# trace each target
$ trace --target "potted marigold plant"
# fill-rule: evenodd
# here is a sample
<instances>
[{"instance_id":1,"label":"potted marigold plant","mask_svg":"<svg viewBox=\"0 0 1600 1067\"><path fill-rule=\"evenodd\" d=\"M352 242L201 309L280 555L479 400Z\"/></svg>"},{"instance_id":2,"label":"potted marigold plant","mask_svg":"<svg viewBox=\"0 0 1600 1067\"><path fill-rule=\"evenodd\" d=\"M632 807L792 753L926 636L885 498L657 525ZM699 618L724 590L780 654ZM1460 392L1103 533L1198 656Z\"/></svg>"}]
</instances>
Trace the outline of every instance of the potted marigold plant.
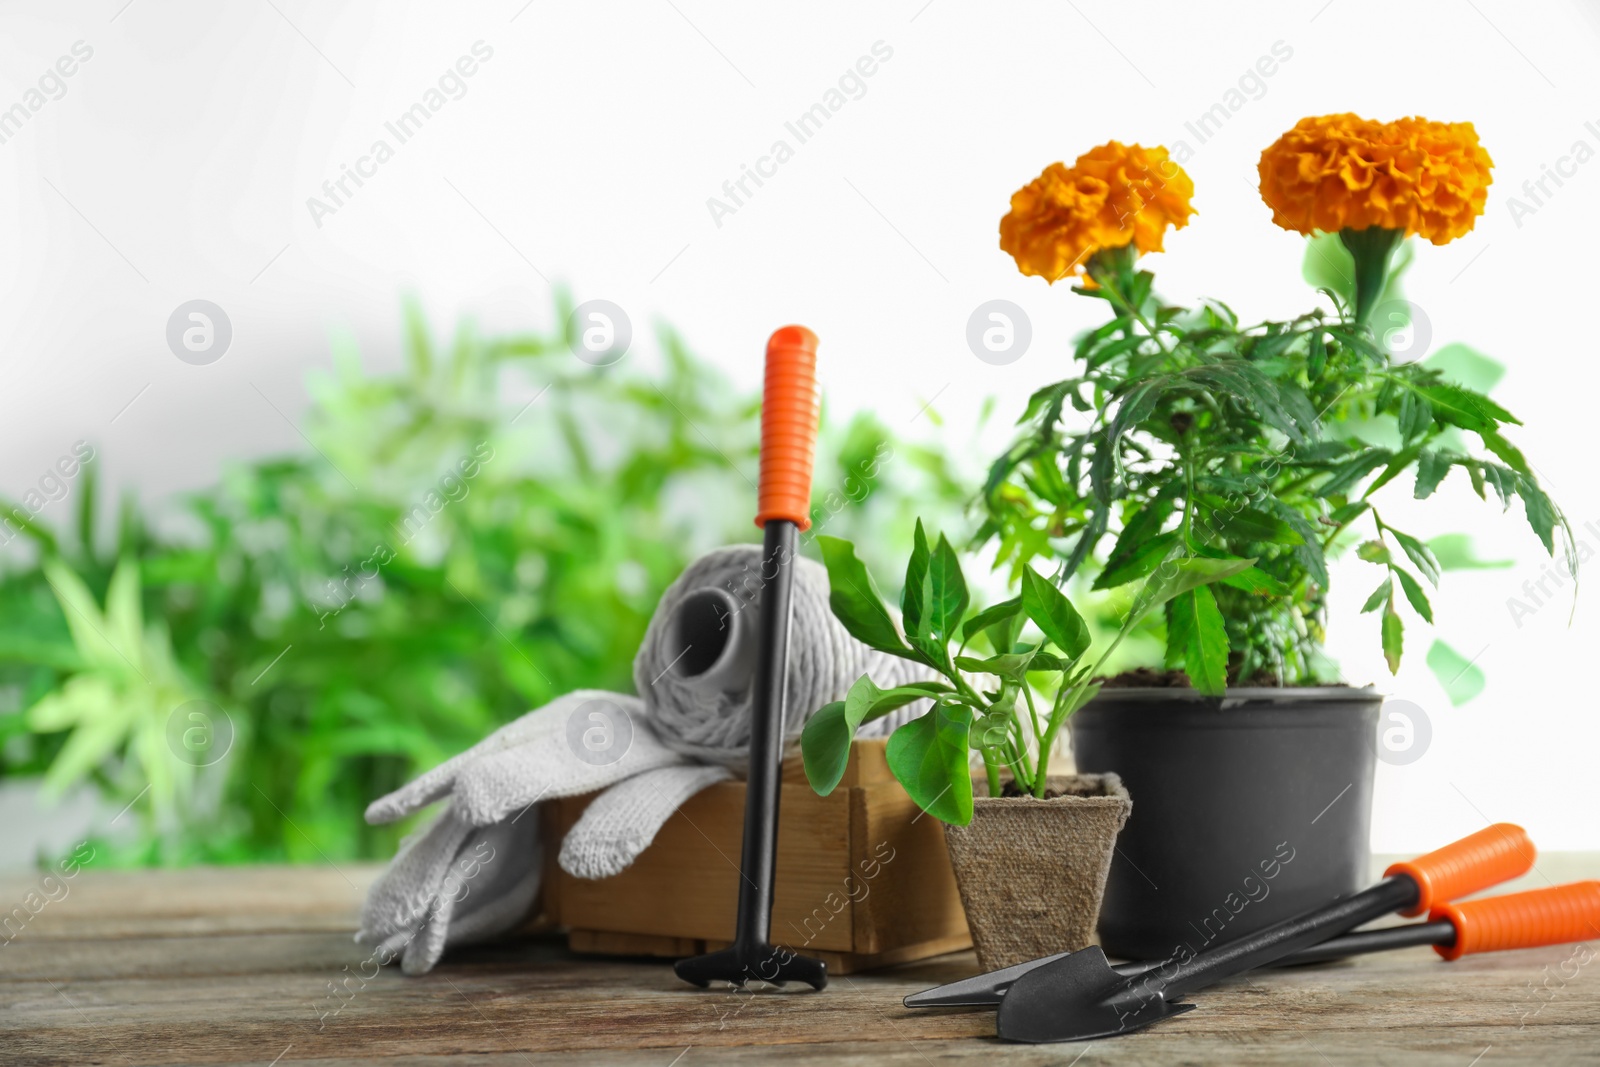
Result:
<instances>
[{"instance_id":1,"label":"potted marigold plant","mask_svg":"<svg viewBox=\"0 0 1600 1067\"><path fill-rule=\"evenodd\" d=\"M1138 259L1191 219L1192 183L1164 149L1106 143L1067 166L1057 163L1015 194L1000 225L1001 245L1025 274L1075 282L1073 293L1102 302L1107 319L1077 341L1071 376L1042 387L1029 400L1015 443L993 464L983 495L987 518L979 536L1023 582L1036 558L1051 564L1056 585L1080 576L1101 591L1132 588L1172 560L1254 561L1254 565L1164 602L1165 660L1107 683L1070 721L1078 770L1119 774L1138 802L1120 842L1099 926L1106 951L1145 958L1244 933L1365 884L1379 693L1346 686L1324 653L1329 554L1350 546L1379 573L1365 606L1392 671L1401 660L1407 614L1433 621L1427 589L1440 578L1440 564L1422 538L1391 523L1380 489L1428 497L1455 471L1506 507L1520 499L1528 523L1549 552L1566 523L1506 430L1518 421L1498 404L1428 365L1393 358L1370 322L1405 237L1442 244L1469 233L1486 200L1491 162L1471 125L1408 119L1384 123L1340 115L1303 120L1261 154L1261 193L1277 225L1308 235L1334 235L1350 255L1349 285L1322 291L1327 303L1289 320L1245 324L1219 299L1183 306L1159 298Z\"/></svg>"},{"instance_id":2,"label":"potted marigold plant","mask_svg":"<svg viewBox=\"0 0 1600 1067\"><path fill-rule=\"evenodd\" d=\"M1145 577L1118 634L1092 656L1090 631L1065 594L1031 569L1022 569L1018 596L973 613L959 559L943 535L931 544L918 521L901 600L904 635L884 604L875 583L849 542L824 536L817 539L829 573L831 610L853 636L871 647L922 665L931 680L885 690L863 675L843 700L826 705L807 721L801 740L806 775L817 793L829 795L844 775L853 737L861 725L919 700L932 700L932 710L897 727L885 750L890 770L924 811L944 822L952 864L980 963L991 969L1086 945L1093 932L1117 836L1130 812L1130 797L1115 774L1050 775L1046 757L1066 720L1100 689L1094 679L1120 641L1153 611L1210 583L1252 573L1251 559L1175 558ZM1053 679L1054 699L1041 705L1029 680ZM984 777L974 784L970 765L976 752Z\"/></svg>"}]
</instances>

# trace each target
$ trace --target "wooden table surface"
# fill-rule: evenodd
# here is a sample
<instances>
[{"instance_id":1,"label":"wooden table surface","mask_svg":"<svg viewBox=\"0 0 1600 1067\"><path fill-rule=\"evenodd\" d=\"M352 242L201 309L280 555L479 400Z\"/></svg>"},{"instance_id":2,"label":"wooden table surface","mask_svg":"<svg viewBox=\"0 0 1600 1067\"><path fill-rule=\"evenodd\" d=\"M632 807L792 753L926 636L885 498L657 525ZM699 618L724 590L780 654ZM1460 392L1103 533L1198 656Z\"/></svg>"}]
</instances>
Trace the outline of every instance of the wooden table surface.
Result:
<instances>
[{"instance_id":1,"label":"wooden table surface","mask_svg":"<svg viewBox=\"0 0 1600 1067\"><path fill-rule=\"evenodd\" d=\"M556 939L528 939L453 954L426 977L361 967L370 952L350 940L360 899L377 868L340 867L81 873L0 949L0 1064L478 1064L597 1063L683 1067L714 1063L1007 1064L1433 1064L1455 1067L1600 1063L1600 941L1441 962L1426 947L1319 967L1246 976L1193 996L1198 1010L1139 1033L1084 1045L1006 1046L994 1040L992 1012L911 1012L899 1004L904 994L976 971L971 952L835 980L825 992L699 992L676 980L667 962L574 956ZM1600 854L1552 854L1519 888L1600 875ZM39 885L38 877L6 877L0 883L7 909ZM330 1000L329 983L351 975L347 1000Z\"/></svg>"}]
</instances>

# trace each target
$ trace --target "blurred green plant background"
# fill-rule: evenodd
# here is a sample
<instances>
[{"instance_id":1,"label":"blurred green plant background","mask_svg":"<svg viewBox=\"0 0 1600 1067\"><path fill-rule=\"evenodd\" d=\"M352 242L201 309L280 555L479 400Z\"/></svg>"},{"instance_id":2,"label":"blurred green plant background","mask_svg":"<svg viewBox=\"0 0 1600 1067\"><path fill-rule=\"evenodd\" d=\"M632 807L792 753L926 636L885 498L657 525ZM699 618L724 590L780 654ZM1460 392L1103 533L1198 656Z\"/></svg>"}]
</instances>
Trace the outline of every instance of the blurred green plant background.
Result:
<instances>
[{"instance_id":1,"label":"blurred green plant background","mask_svg":"<svg viewBox=\"0 0 1600 1067\"><path fill-rule=\"evenodd\" d=\"M573 356L561 328L542 334L482 338L468 325L440 346L417 308L407 308L405 369L382 377L365 373L352 346L336 343L332 370L312 377L305 452L228 465L218 483L162 511L126 498L116 516L102 518L92 462L73 486L77 513L70 529L50 529L0 501L37 549L0 575L0 689L16 695L0 718L0 776L38 776L48 798L91 785L113 809L130 806L116 833L98 843L101 864L136 865L387 859L413 824L368 827L361 816L366 804L532 708L579 686L631 690L631 660L661 591L696 554L719 543L753 540L759 397L737 391L668 329L659 334L660 366L591 367ZM813 512L816 529L854 541L881 574L909 550L914 514L957 530L972 489L941 451L901 440L869 415L836 424L825 413ZM559 298L552 322L567 323L571 303Z\"/></svg>"}]
</instances>

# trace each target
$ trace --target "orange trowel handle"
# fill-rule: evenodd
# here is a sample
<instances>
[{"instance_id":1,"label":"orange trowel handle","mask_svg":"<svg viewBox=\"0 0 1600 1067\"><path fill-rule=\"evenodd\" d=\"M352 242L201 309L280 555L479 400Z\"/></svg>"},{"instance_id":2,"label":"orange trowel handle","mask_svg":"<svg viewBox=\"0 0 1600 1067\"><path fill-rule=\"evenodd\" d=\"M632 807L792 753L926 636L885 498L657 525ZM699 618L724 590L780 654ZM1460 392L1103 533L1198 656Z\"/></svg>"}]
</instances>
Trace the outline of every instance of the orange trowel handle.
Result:
<instances>
[{"instance_id":1,"label":"orange trowel handle","mask_svg":"<svg viewBox=\"0 0 1600 1067\"><path fill-rule=\"evenodd\" d=\"M816 381L817 336L805 327L792 325L780 328L771 335L766 349L765 378L761 416L760 476L757 526L764 527L769 520L785 520L795 523L802 532L810 527L809 510L819 409Z\"/></svg>"},{"instance_id":2,"label":"orange trowel handle","mask_svg":"<svg viewBox=\"0 0 1600 1067\"><path fill-rule=\"evenodd\" d=\"M1568 943L1600 938L1600 881L1591 880L1458 903L1445 903L1432 908L1429 921L1448 920L1455 928L1456 934L1453 945L1435 945L1436 951L1450 961L1467 954Z\"/></svg>"},{"instance_id":3,"label":"orange trowel handle","mask_svg":"<svg viewBox=\"0 0 1600 1067\"><path fill-rule=\"evenodd\" d=\"M1495 824L1411 861L1393 864L1385 872L1385 876L1406 875L1418 885L1419 900L1412 908L1399 912L1408 917L1427 913L1436 903L1457 899L1519 876L1531 869L1536 855L1533 844L1522 827L1507 823Z\"/></svg>"}]
</instances>

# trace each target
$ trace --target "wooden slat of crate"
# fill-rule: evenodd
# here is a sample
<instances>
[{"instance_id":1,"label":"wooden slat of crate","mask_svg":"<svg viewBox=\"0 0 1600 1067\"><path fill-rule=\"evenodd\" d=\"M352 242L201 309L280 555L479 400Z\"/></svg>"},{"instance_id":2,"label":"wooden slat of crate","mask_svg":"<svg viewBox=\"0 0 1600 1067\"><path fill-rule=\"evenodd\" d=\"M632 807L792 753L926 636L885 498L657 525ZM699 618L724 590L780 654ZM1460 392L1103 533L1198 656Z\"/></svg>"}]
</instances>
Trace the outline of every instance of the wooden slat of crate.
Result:
<instances>
[{"instance_id":1,"label":"wooden slat of crate","mask_svg":"<svg viewBox=\"0 0 1600 1067\"><path fill-rule=\"evenodd\" d=\"M702 939L731 939L738 882L745 789L742 782L725 782L708 788L687 801L662 827L651 846L625 871L615 877L590 881L559 874L559 921L573 928ZM849 794L818 797L805 786L783 786L783 821L780 834L774 909L775 926L781 929L785 918L800 919L844 884L850 865ZM850 951L852 944L849 917L824 925L815 941L819 947ZM562 824L571 826L591 796L558 801Z\"/></svg>"},{"instance_id":2,"label":"wooden slat of crate","mask_svg":"<svg viewBox=\"0 0 1600 1067\"><path fill-rule=\"evenodd\" d=\"M959 950L971 944L938 822L920 812L887 770L883 742L857 742L840 787L826 798L814 795L796 759L785 763L777 881L772 922L773 940L827 960L837 974ZM545 914L570 928L569 942L575 950L622 954L684 956L726 945L734 930L745 790L742 781L712 786L686 803L628 870L611 878L592 881L573 878L555 864L556 849L548 850ZM581 814L591 797L578 797L547 805L546 840L557 841Z\"/></svg>"}]
</instances>

